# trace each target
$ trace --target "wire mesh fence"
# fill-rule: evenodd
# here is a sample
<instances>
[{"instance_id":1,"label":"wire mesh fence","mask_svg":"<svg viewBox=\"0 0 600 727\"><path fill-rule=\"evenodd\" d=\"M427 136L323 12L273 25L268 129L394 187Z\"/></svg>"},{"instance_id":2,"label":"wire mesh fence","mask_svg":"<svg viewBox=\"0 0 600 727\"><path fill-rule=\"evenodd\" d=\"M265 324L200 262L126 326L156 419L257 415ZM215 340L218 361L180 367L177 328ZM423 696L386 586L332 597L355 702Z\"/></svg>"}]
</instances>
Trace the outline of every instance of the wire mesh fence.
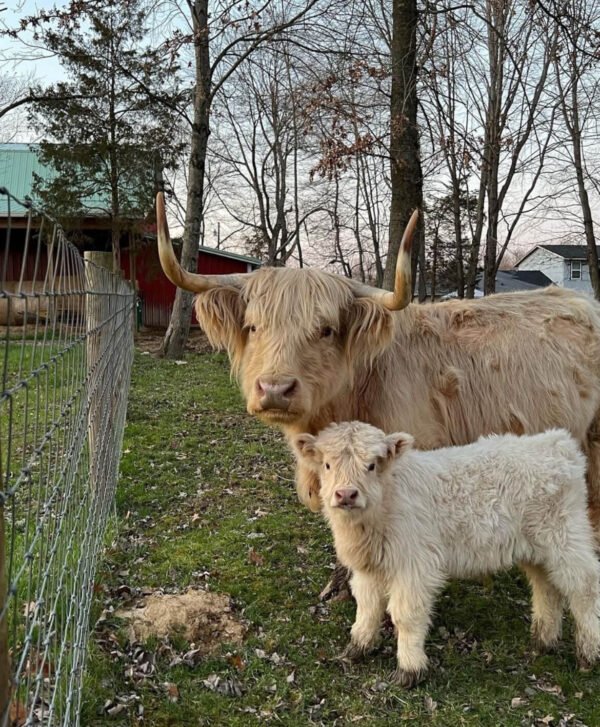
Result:
<instances>
[{"instance_id":1,"label":"wire mesh fence","mask_svg":"<svg viewBox=\"0 0 600 727\"><path fill-rule=\"evenodd\" d=\"M97 559L103 540L116 485L133 352L134 293L127 282L95 262L98 253L80 253L55 221L13 197L0 187L0 345L2 388L0 399L0 725L78 725L82 682Z\"/></svg>"}]
</instances>

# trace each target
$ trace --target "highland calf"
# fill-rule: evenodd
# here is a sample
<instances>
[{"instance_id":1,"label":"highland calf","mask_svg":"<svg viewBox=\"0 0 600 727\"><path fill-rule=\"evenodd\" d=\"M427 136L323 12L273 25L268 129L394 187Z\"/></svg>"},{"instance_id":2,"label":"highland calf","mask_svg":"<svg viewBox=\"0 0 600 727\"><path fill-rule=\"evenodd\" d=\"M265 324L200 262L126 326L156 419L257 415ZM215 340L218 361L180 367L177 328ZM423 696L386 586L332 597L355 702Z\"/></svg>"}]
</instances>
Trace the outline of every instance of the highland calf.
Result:
<instances>
[{"instance_id":1,"label":"highland calf","mask_svg":"<svg viewBox=\"0 0 600 727\"><path fill-rule=\"evenodd\" d=\"M413 686L424 676L427 666L424 644L435 599L448 578L473 578L519 564L526 573L532 588L532 635L542 647L553 647L560 635L564 600L575 619L578 664L582 669L591 666L600 654L600 568L594 552L593 532L586 511L585 459L576 441L564 430L556 429L532 436L501 435L482 438L470 445L423 452L412 449L413 437L405 433L386 434L365 422L332 424L316 436L300 434L293 441L298 458L320 476L323 511L332 528L338 559L353 572L351 586L358 606L346 654L352 658L366 653L376 644L384 611L388 609L397 632L397 682L404 686Z\"/></svg>"}]
</instances>

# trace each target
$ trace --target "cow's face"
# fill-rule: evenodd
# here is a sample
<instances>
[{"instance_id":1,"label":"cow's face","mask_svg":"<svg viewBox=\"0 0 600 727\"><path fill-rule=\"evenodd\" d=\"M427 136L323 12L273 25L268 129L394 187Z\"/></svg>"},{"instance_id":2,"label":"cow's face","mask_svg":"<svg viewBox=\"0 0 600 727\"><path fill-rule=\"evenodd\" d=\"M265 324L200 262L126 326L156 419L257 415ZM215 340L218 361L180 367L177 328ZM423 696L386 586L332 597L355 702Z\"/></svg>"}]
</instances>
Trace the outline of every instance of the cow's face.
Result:
<instances>
[{"instance_id":1,"label":"cow's face","mask_svg":"<svg viewBox=\"0 0 600 727\"><path fill-rule=\"evenodd\" d=\"M299 431L346 391L350 392L357 369L368 367L373 360L390 342L393 325L392 314L384 306L368 298L357 298L345 279L316 270L272 269L259 270L246 281L241 289L216 289L199 295L196 304L196 316L214 346L227 349L247 404L248 412L272 424L292 425Z\"/></svg>"},{"instance_id":2,"label":"cow's face","mask_svg":"<svg viewBox=\"0 0 600 727\"><path fill-rule=\"evenodd\" d=\"M346 422L331 425L316 436L301 433L292 440L297 457L318 474L321 484L320 495L326 512L347 513L349 517L360 518L365 511L376 515L382 506L385 495L385 488L390 486L386 474L392 461L413 446L413 437L405 433L386 434L373 426L360 422Z\"/></svg>"},{"instance_id":3,"label":"cow's face","mask_svg":"<svg viewBox=\"0 0 600 727\"><path fill-rule=\"evenodd\" d=\"M397 311L408 305L411 297L411 243L418 219L418 212L414 212L407 226L399 251L394 291L384 291L359 282L313 269L264 268L253 273L224 275L204 275L183 270L176 258L170 240L162 193L158 193L156 206L159 255L163 269L172 283L186 290L199 293L196 302L196 316L212 344L228 351L234 372L239 378L249 412L271 423L286 425L298 431L327 419L327 408L346 391L350 395L357 371L368 369L378 355L391 341L393 327L391 311Z\"/></svg>"}]
</instances>

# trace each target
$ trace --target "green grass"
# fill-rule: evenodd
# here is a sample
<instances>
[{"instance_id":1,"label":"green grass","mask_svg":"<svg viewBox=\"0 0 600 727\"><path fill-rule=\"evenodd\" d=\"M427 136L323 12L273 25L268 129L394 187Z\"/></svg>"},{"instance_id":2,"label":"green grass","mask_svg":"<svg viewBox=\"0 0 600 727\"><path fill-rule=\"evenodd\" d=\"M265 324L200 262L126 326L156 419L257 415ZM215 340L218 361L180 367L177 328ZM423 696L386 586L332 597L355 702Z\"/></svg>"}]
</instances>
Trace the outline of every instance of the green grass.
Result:
<instances>
[{"instance_id":1,"label":"green grass","mask_svg":"<svg viewBox=\"0 0 600 727\"><path fill-rule=\"evenodd\" d=\"M576 671L570 622L557 654L539 656L531 651L528 629L529 596L525 580L517 570L484 583L453 582L441 596L427 646L433 666L426 683L409 693L385 681L394 667L394 638L387 632L381 651L359 665L345 666L335 658L346 642L354 611L351 602L319 604L317 595L328 579L334 554L325 523L301 507L294 496L292 461L281 436L247 416L237 389L230 381L227 360L221 355L189 355L184 366L138 354L136 358L117 501L118 533L99 575L99 597L95 615L108 604L118 605L113 592L123 582L130 587L178 590L207 581L211 590L231 595L237 615L248 624L248 636L242 647L222 646L222 651L193 667L169 665L169 658L157 656L157 673L144 683L130 684L126 675L126 638L117 621L111 622L119 649L105 647L105 639L91 645L81 724L88 726L137 724L133 707L111 718L101 712L104 702L135 691L144 707L144 725L245 725L268 721L286 725L336 724L395 725L402 721L430 725L508 725L558 723L562 715L575 715L567 724L600 725L600 669L585 674ZM238 679L243 696L225 696L209 690L202 682L211 674ZM176 683L180 699L170 703L161 682ZM286 658L279 666L261 652ZM517 696L524 701L511 707Z\"/></svg>"}]
</instances>

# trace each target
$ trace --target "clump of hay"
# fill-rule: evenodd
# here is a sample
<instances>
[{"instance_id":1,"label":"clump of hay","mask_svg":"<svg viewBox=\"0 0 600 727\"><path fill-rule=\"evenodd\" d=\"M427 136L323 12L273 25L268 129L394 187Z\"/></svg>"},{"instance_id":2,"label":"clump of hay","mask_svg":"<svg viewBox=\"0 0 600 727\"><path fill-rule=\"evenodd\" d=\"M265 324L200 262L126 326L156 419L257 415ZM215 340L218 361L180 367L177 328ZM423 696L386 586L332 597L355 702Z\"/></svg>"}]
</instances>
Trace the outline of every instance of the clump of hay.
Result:
<instances>
[{"instance_id":1,"label":"clump of hay","mask_svg":"<svg viewBox=\"0 0 600 727\"><path fill-rule=\"evenodd\" d=\"M217 651L222 643L241 644L246 630L243 624L233 616L229 597L225 595L196 589L190 589L182 594L171 594L155 593L145 598L139 606L126 610L117 611L114 615L128 621L128 637L131 642L144 642L151 637L163 638L178 635L193 643L202 654L209 654Z\"/></svg>"}]
</instances>

